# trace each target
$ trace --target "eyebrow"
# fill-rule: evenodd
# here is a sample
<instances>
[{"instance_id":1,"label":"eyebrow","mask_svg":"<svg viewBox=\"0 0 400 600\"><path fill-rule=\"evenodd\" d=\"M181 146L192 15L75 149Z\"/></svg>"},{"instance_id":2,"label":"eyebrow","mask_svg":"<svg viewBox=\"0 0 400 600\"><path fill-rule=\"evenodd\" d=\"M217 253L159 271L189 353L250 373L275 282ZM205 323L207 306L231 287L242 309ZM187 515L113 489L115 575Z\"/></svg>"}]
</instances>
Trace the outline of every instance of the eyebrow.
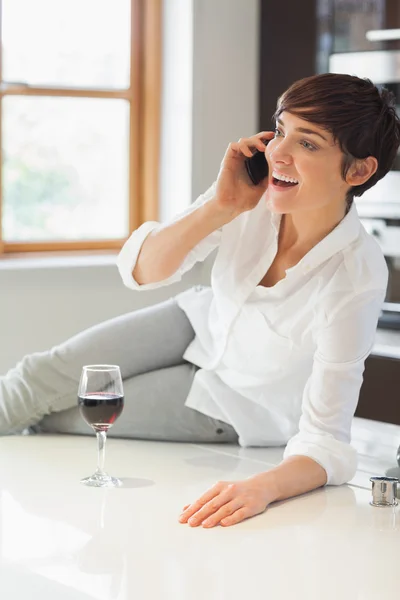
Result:
<instances>
[{"instance_id":1,"label":"eyebrow","mask_svg":"<svg viewBox=\"0 0 400 600\"><path fill-rule=\"evenodd\" d=\"M320 137L325 141L328 142L328 139L325 137L320 133L314 130L306 128L300 127L298 127L294 129L297 132L308 134L316 135ZM284 125L283 121L279 118L278 117L277 121L280 125L284 126Z\"/></svg>"}]
</instances>

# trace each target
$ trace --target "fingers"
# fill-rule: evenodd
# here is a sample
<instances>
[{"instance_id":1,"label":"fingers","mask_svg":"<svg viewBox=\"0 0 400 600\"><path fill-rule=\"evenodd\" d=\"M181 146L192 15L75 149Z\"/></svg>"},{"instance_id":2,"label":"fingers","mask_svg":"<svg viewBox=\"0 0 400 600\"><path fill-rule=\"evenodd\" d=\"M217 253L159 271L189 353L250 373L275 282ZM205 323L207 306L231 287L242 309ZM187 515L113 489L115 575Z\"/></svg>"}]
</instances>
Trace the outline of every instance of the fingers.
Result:
<instances>
[{"instance_id":1,"label":"fingers","mask_svg":"<svg viewBox=\"0 0 400 600\"><path fill-rule=\"evenodd\" d=\"M220 524L225 527L234 525L251 516L252 514L247 507L243 506L237 510L230 515L226 516L221 519Z\"/></svg>"},{"instance_id":2,"label":"fingers","mask_svg":"<svg viewBox=\"0 0 400 600\"><path fill-rule=\"evenodd\" d=\"M179 520L182 523L187 523L193 527L201 525L205 527L211 527L216 525L224 518L229 516L243 506L243 502L239 498L235 498L233 492L235 488L234 484L224 484L221 490L221 484L217 484L207 492L201 498L191 505L180 515Z\"/></svg>"},{"instance_id":3,"label":"fingers","mask_svg":"<svg viewBox=\"0 0 400 600\"><path fill-rule=\"evenodd\" d=\"M245 156L250 158L257 151L264 152L268 141L274 137L274 132L267 132L263 131L254 136L247 138L241 138L236 144L232 144L232 146L237 146L237 149L241 151Z\"/></svg>"},{"instance_id":4,"label":"fingers","mask_svg":"<svg viewBox=\"0 0 400 600\"><path fill-rule=\"evenodd\" d=\"M180 515L179 520L182 524L188 522L191 517L196 513L201 510L209 503L214 500L214 504L209 504L209 508L214 505L214 510L220 507L222 502L226 502L223 497L221 498L221 494L225 485L224 482L218 482L204 494L196 501L192 504L188 505L184 508L184 512Z\"/></svg>"},{"instance_id":5,"label":"fingers","mask_svg":"<svg viewBox=\"0 0 400 600\"><path fill-rule=\"evenodd\" d=\"M188 519L188 524L193 527L201 526L205 528L210 528L219 524L222 526L230 526L236 524L252 515L253 513L249 507L244 506L242 501L236 498L228 502L223 504L219 509L214 512L210 502L195 515ZM186 507L191 505L186 505Z\"/></svg>"},{"instance_id":6,"label":"fingers","mask_svg":"<svg viewBox=\"0 0 400 600\"><path fill-rule=\"evenodd\" d=\"M275 137L275 132L273 131L264 131L257 134L257 137L259 137L263 140L269 141Z\"/></svg>"},{"instance_id":7,"label":"fingers","mask_svg":"<svg viewBox=\"0 0 400 600\"><path fill-rule=\"evenodd\" d=\"M221 169L227 161L234 160L238 160L241 164L244 157L251 158L256 151L266 152L265 151L267 143L275 136L274 132L268 131L262 131L254 136L247 138L240 138L238 142L231 142L227 148L221 164Z\"/></svg>"},{"instance_id":8,"label":"fingers","mask_svg":"<svg viewBox=\"0 0 400 600\"><path fill-rule=\"evenodd\" d=\"M232 497L231 486L228 487L207 503L188 519L188 523L192 526L197 526L202 524L207 521L208 518L212 517L209 522L214 524L218 523L223 516L231 514L233 508L231 504ZM235 511L239 506L237 499L234 509ZM215 522L216 517L217 521Z\"/></svg>"},{"instance_id":9,"label":"fingers","mask_svg":"<svg viewBox=\"0 0 400 600\"><path fill-rule=\"evenodd\" d=\"M254 477L243 481L232 481L234 482L222 481L217 483L195 502L184 507L184 512L180 515L179 520L182 523L187 523L192 526L212 527L219 524L223 526L229 526L265 511L269 503L264 484Z\"/></svg>"},{"instance_id":10,"label":"fingers","mask_svg":"<svg viewBox=\"0 0 400 600\"><path fill-rule=\"evenodd\" d=\"M265 152L266 144L261 140L257 138L246 138L244 139L240 139L237 145L240 151L247 157L252 157L255 152L258 151Z\"/></svg>"},{"instance_id":11,"label":"fingers","mask_svg":"<svg viewBox=\"0 0 400 600\"><path fill-rule=\"evenodd\" d=\"M202 526L207 528L212 527L217 525L221 522L237 513L239 510L243 508L242 502L238 499L235 499L225 504L218 510L206 518L202 520L199 519L203 518L199 515L196 525L202 524ZM196 517L197 520L197 514Z\"/></svg>"}]
</instances>

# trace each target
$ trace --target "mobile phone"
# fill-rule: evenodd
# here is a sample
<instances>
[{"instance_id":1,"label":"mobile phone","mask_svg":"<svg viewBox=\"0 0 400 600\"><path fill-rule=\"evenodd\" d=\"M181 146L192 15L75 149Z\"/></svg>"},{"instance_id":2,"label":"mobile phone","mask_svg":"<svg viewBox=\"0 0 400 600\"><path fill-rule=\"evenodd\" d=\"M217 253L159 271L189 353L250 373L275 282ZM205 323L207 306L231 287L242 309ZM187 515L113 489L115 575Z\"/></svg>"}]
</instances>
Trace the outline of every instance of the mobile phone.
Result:
<instances>
[{"instance_id":1,"label":"mobile phone","mask_svg":"<svg viewBox=\"0 0 400 600\"><path fill-rule=\"evenodd\" d=\"M264 152L260 151L256 151L256 153L251 158L246 158L245 163L246 169L250 179L254 185L258 185L268 174L268 164L266 160ZM268 141L262 140L266 143Z\"/></svg>"}]
</instances>

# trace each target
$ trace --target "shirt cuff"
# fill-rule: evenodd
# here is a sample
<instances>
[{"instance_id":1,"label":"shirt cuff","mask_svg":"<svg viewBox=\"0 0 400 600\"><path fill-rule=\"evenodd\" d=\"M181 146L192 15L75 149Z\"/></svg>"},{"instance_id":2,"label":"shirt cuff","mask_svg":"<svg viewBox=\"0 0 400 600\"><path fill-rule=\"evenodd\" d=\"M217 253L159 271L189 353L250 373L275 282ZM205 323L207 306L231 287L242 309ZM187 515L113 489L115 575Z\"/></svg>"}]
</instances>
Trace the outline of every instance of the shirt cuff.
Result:
<instances>
[{"instance_id":1,"label":"shirt cuff","mask_svg":"<svg viewBox=\"0 0 400 600\"><path fill-rule=\"evenodd\" d=\"M289 440L284 452L284 459L290 456L301 455L306 456L312 459L320 465L326 471L327 477L327 485L340 485L348 482L354 477L357 467L357 451L350 444L336 440L333 436L327 435L310 434L305 437L304 434L299 433Z\"/></svg>"},{"instance_id":2,"label":"shirt cuff","mask_svg":"<svg viewBox=\"0 0 400 600\"><path fill-rule=\"evenodd\" d=\"M120 252L117 258L117 266L122 279L124 283L128 288L138 290L150 289L158 286L154 284L140 284L133 278L132 273L138 258L139 253L144 242L148 235L154 230L160 226L159 222L150 221L144 223L136 230L132 234L125 243Z\"/></svg>"}]
</instances>

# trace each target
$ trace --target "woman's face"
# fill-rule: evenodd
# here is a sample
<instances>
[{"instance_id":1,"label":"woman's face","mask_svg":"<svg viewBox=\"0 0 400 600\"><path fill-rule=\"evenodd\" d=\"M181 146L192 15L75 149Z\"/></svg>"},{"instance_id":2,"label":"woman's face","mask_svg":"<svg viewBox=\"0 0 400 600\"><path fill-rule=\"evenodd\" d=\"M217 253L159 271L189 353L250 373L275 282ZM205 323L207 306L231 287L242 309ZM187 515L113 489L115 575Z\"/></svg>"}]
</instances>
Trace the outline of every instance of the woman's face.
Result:
<instances>
[{"instance_id":1,"label":"woman's face","mask_svg":"<svg viewBox=\"0 0 400 600\"><path fill-rule=\"evenodd\" d=\"M284 111L280 116L276 124L275 138L270 141L266 148L265 155L269 165L269 184L265 196L268 208L275 213L293 213L297 211L319 209L334 203L338 206L344 206L346 194L350 186L344 181L341 175L341 169L343 154L339 146L334 142L332 134L318 126L295 115ZM283 177L292 179L292 184L288 185L278 180Z\"/></svg>"}]
</instances>

